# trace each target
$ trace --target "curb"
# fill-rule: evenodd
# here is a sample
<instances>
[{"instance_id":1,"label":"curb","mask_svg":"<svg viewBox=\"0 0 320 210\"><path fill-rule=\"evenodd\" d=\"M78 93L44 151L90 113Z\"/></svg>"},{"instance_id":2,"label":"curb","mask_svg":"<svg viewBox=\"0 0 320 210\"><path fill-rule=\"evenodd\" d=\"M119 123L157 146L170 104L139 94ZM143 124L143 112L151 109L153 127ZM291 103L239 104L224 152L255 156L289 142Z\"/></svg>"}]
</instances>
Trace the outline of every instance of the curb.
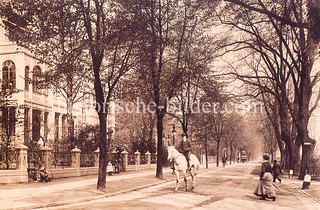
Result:
<instances>
[{"instance_id":1,"label":"curb","mask_svg":"<svg viewBox=\"0 0 320 210\"><path fill-rule=\"evenodd\" d=\"M302 195L303 198L302 199L296 195L302 202L306 201L307 202L315 204L318 204L320 208L320 201L319 201L308 193L299 188L297 185L292 182L290 182L292 181L288 179L287 178L288 182L293 189L295 189L297 195L298 194Z\"/></svg>"}]
</instances>

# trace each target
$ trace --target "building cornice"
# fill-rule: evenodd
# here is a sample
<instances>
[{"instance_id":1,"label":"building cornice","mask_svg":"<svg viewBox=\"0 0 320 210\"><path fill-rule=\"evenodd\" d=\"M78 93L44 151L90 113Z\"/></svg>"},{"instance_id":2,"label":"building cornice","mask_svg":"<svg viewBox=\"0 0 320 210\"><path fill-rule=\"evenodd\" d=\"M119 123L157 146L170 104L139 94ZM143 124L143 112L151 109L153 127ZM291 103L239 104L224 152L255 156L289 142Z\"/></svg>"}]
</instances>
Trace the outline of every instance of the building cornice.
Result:
<instances>
[{"instance_id":1,"label":"building cornice","mask_svg":"<svg viewBox=\"0 0 320 210\"><path fill-rule=\"evenodd\" d=\"M31 58L35 59L39 61L39 59L38 59L31 53L26 52L22 50L12 50L10 51L2 51L1 50L0 55L15 54L20 53L26 54L25 55L30 57ZM1 49L1 46L9 46L9 44L1 44L0 47ZM16 44L11 44L14 45Z\"/></svg>"}]
</instances>

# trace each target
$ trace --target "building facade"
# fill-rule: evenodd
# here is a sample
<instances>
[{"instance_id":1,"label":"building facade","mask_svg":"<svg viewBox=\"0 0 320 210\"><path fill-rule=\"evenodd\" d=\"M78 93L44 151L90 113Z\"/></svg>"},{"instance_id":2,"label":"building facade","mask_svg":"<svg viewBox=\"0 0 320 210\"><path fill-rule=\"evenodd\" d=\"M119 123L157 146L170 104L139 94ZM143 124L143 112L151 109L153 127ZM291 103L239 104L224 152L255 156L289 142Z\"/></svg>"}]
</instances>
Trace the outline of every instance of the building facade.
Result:
<instances>
[{"instance_id":1,"label":"building facade","mask_svg":"<svg viewBox=\"0 0 320 210\"><path fill-rule=\"evenodd\" d=\"M39 88L37 81L38 76L43 72L47 71L48 67L44 64L39 62L31 53L12 42L5 36L5 30L4 25L0 18L0 78L3 85L10 85L10 87L18 91L10 97L10 101L13 106L8 109L8 115L7 119L10 125L10 134L13 140L11 146L19 145L31 140L52 147L55 142L59 142L67 135L68 129L67 110L67 104L64 98L55 94L49 88ZM75 136L78 130L87 124L98 124L98 118L94 107L95 95L87 95L84 99L73 106L72 114L74 123ZM114 130L114 111L111 110L108 122L108 127ZM14 122L13 118L20 119ZM10 121L15 123L10 123Z\"/></svg>"}]
</instances>

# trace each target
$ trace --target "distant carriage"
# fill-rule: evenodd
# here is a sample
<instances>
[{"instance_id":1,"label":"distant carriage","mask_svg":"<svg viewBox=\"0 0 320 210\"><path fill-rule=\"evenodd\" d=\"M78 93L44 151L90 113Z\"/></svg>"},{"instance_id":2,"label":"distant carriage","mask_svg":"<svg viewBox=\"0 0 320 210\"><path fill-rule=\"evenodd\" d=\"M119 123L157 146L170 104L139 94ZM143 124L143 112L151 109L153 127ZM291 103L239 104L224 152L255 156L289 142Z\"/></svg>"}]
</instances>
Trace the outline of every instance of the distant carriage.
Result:
<instances>
[{"instance_id":1,"label":"distant carriage","mask_svg":"<svg viewBox=\"0 0 320 210\"><path fill-rule=\"evenodd\" d=\"M242 163L246 163L247 161L247 155L245 151L242 151L241 154L240 158Z\"/></svg>"}]
</instances>

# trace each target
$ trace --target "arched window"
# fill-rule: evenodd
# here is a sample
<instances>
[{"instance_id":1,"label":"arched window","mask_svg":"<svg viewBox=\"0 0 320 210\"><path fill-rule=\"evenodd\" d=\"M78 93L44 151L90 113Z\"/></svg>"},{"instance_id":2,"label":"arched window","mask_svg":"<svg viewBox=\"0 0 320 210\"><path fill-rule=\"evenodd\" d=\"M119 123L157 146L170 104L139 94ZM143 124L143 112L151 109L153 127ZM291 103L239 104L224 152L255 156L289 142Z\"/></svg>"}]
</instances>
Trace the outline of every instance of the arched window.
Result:
<instances>
[{"instance_id":1,"label":"arched window","mask_svg":"<svg viewBox=\"0 0 320 210\"><path fill-rule=\"evenodd\" d=\"M16 67L14 63L14 62L7 60L9 61L5 61L2 66L2 79L3 87L6 88L11 88L15 89L16 87Z\"/></svg>"},{"instance_id":2,"label":"arched window","mask_svg":"<svg viewBox=\"0 0 320 210\"><path fill-rule=\"evenodd\" d=\"M33 88L33 92L41 93L41 89L39 87L39 82L41 74L41 70L39 66L35 66L33 69L33 85L32 83Z\"/></svg>"},{"instance_id":3,"label":"arched window","mask_svg":"<svg viewBox=\"0 0 320 210\"><path fill-rule=\"evenodd\" d=\"M25 68L25 90L29 90L29 68L27 65Z\"/></svg>"}]
</instances>

